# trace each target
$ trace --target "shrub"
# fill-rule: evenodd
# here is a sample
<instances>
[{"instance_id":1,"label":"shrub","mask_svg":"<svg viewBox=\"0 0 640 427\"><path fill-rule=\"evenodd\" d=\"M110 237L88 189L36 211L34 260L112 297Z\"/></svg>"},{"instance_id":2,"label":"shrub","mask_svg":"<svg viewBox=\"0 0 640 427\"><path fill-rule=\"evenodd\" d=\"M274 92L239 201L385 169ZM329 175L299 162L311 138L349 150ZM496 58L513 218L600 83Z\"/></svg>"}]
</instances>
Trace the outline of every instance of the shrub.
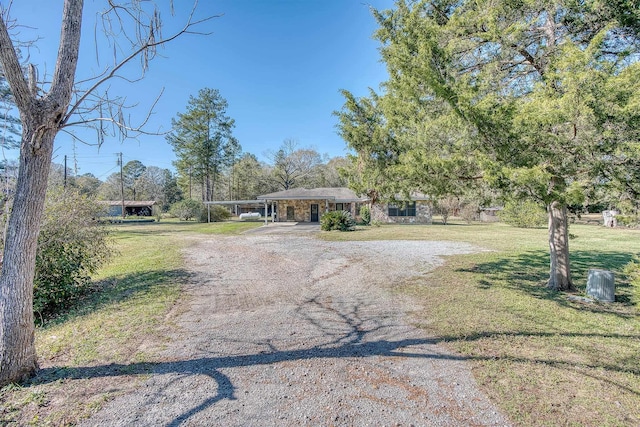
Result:
<instances>
[{"instance_id":1,"label":"shrub","mask_svg":"<svg viewBox=\"0 0 640 427\"><path fill-rule=\"evenodd\" d=\"M534 202L530 201L515 202L511 201L506 203L503 210L499 212L499 218L504 222L515 227L528 228L543 227L547 222L547 215L544 209Z\"/></svg>"},{"instance_id":2,"label":"shrub","mask_svg":"<svg viewBox=\"0 0 640 427\"><path fill-rule=\"evenodd\" d=\"M187 221L196 218L200 218L203 210L203 204L197 200L191 199L187 199L175 203L171 206L170 210L170 214L174 217Z\"/></svg>"},{"instance_id":3,"label":"shrub","mask_svg":"<svg viewBox=\"0 0 640 427\"><path fill-rule=\"evenodd\" d=\"M623 272L628 278L632 287L632 303L638 307L640 304L640 258L636 257L630 263L626 265Z\"/></svg>"},{"instance_id":4,"label":"shrub","mask_svg":"<svg viewBox=\"0 0 640 427\"><path fill-rule=\"evenodd\" d=\"M618 224L627 227L636 227L640 224L640 220L637 216L627 215L617 215L616 218L615 218Z\"/></svg>"},{"instance_id":5,"label":"shrub","mask_svg":"<svg viewBox=\"0 0 640 427\"><path fill-rule=\"evenodd\" d=\"M460 209L459 215L468 223L470 223L479 219L479 207L477 203L472 202L463 205Z\"/></svg>"},{"instance_id":6,"label":"shrub","mask_svg":"<svg viewBox=\"0 0 640 427\"><path fill-rule=\"evenodd\" d=\"M359 213L359 214L364 225L370 225L371 221L371 211L369 207L370 206L363 205L365 206L361 206Z\"/></svg>"},{"instance_id":7,"label":"shrub","mask_svg":"<svg viewBox=\"0 0 640 427\"><path fill-rule=\"evenodd\" d=\"M458 197L454 196L447 196L437 201L437 209L441 215L443 224L447 226L449 216L457 213L460 208L461 203Z\"/></svg>"},{"instance_id":8,"label":"shrub","mask_svg":"<svg viewBox=\"0 0 640 427\"><path fill-rule=\"evenodd\" d=\"M206 207L201 210L200 218L199 218L201 222L209 222L209 212L210 214L210 222L217 222L224 221L230 218L231 214L228 209L222 206L218 205L214 205L210 207L210 212Z\"/></svg>"},{"instance_id":9,"label":"shrub","mask_svg":"<svg viewBox=\"0 0 640 427\"><path fill-rule=\"evenodd\" d=\"M352 231L356 225L354 220L352 216L349 212L345 211L331 211L333 212L328 212L322 215L321 220L321 229L324 231L338 230L341 231Z\"/></svg>"},{"instance_id":10,"label":"shrub","mask_svg":"<svg viewBox=\"0 0 640 427\"><path fill-rule=\"evenodd\" d=\"M63 309L67 308L90 290L92 274L109 259L114 252L110 243L108 229L97 220L104 212L104 207L87 197L74 192L50 190L45 206L43 221L38 239L34 285L34 311L40 314L40 320L50 317Z\"/></svg>"}]
</instances>

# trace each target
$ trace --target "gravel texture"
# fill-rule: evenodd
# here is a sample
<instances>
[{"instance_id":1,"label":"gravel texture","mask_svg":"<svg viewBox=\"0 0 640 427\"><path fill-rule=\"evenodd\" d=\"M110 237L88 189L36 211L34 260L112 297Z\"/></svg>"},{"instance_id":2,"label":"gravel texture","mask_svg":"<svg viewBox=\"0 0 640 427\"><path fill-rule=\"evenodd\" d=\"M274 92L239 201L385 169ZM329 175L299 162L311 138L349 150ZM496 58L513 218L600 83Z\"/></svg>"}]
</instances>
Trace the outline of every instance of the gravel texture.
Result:
<instances>
[{"instance_id":1,"label":"gravel texture","mask_svg":"<svg viewBox=\"0 0 640 427\"><path fill-rule=\"evenodd\" d=\"M263 227L261 232L232 237L214 237L196 240L184 254L196 279L188 286L182 307L166 320L177 324L168 345L154 371L135 393L115 399L82 425L143 426L438 426L509 425L508 421L479 390L464 359L447 351L409 323L410 312L419 306L393 289L405 280L427 273L442 262L442 256L479 250L464 243L414 241L326 242L314 238L310 233L269 233L273 228Z\"/></svg>"}]
</instances>

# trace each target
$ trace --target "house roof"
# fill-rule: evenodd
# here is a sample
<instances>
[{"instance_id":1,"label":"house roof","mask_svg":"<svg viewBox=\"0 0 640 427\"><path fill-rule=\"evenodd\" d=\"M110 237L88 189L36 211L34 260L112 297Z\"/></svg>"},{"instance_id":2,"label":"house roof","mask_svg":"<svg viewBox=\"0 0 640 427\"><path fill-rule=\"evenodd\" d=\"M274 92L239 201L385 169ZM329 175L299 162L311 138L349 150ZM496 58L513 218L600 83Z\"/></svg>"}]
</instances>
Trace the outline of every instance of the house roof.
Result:
<instances>
[{"instance_id":1,"label":"house roof","mask_svg":"<svg viewBox=\"0 0 640 427\"><path fill-rule=\"evenodd\" d=\"M423 193L415 192L411 192L410 195L411 201L429 201L433 199L429 196ZM400 201L404 200L404 196L398 195L397 194L395 199Z\"/></svg>"},{"instance_id":2,"label":"house roof","mask_svg":"<svg viewBox=\"0 0 640 427\"><path fill-rule=\"evenodd\" d=\"M360 202L368 200L367 197L360 197L353 191L348 188L342 187L331 187L329 188L317 188L311 189L301 188L297 188L271 193L259 196L256 199L263 200L330 200L338 202Z\"/></svg>"},{"instance_id":3,"label":"house roof","mask_svg":"<svg viewBox=\"0 0 640 427\"><path fill-rule=\"evenodd\" d=\"M125 200L124 202L124 206L127 207L147 207L152 206L156 204L156 201L129 201ZM119 200L121 201L99 201L99 203L104 204L110 206L122 206L123 202L123 201Z\"/></svg>"}]
</instances>

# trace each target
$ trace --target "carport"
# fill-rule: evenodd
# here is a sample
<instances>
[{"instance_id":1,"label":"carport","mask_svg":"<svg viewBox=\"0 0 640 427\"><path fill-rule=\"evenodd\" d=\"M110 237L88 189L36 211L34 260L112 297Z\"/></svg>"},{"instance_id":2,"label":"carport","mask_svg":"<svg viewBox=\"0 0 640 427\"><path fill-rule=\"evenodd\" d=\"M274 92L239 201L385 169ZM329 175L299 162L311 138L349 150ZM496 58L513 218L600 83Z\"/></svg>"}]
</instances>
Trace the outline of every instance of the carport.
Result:
<instances>
[{"instance_id":1,"label":"carport","mask_svg":"<svg viewBox=\"0 0 640 427\"><path fill-rule=\"evenodd\" d=\"M271 223L275 222L275 205L272 200L270 207L267 200L231 200L229 201L212 201L204 202L207 206L208 222L211 222L211 205L231 206L235 215L238 216L242 213L241 211L246 208L256 207L257 210L264 208L264 213L265 225L268 224L269 216L269 206L270 208Z\"/></svg>"}]
</instances>

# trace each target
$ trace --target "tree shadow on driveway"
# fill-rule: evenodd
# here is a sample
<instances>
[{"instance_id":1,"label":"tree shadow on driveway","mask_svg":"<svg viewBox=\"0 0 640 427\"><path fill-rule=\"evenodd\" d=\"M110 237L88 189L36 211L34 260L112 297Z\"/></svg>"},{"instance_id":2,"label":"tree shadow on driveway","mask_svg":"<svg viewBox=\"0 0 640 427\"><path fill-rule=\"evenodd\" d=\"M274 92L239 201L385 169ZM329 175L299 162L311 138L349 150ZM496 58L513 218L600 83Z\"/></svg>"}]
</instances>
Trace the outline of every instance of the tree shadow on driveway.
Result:
<instances>
[{"instance_id":1,"label":"tree shadow on driveway","mask_svg":"<svg viewBox=\"0 0 640 427\"><path fill-rule=\"evenodd\" d=\"M225 370L239 368L275 365L281 363L328 359L364 359L376 357L385 358L463 361L492 359L492 357L480 355L464 356L450 353L436 345L442 341L469 340L481 339L494 334L499 335L505 332L488 332L471 337L446 336L435 338L408 336L404 333L390 334L385 330L389 325L379 323L371 324L361 302L352 304L346 309L339 309L326 303L319 296L310 298L298 307L297 313L307 324L311 324L321 332L326 341L321 344L305 348L279 349L269 341L266 349L245 354L208 357L198 357L186 360L164 361L145 363L115 364L81 367L54 367L43 369L30 381L30 385L46 384L62 380L79 380L93 378L113 378L123 376L151 376L151 380L159 379L146 388L142 387L132 393L144 399L135 403L135 408L141 411L151 411L155 404L162 411L162 401L172 394L181 399L179 408L170 414L162 413L165 419L162 424L170 427L182 425L195 416L222 401L235 401L239 390ZM542 360L504 355L503 359L523 363L538 363L558 367L570 367L572 362L553 358ZM200 389L200 393L190 399L191 388L179 383L192 380ZM212 385L202 384L198 376L205 377L212 381ZM534 337L545 333L522 332L523 336ZM324 312L324 322L315 314ZM376 338L381 331L385 339ZM604 365L605 370L616 368ZM629 389L633 394L640 392ZM266 343L257 342L260 346Z\"/></svg>"},{"instance_id":2,"label":"tree shadow on driveway","mask_svg":"<svg viewBox=\"0 0 640 427\"><path fill-rule=\"evenodd\" d=\"M361 303L355 303L346 309L339 309L322 302L322 298L315 297L307 300L297 309L297 315L317 330L326 341L322 344L305 348L279 349L269 341L253 343L268 346L262 350L257 350L246 354L212 357L201 357L185 360L78 367L53 367L40 370L35 378L30 381L30 385L46 384L62 380L79 380L84 379L151 375L159 380L153 386L137 390L145 392L144 402L135 406L149 408L173 392L169 388L189 389L176 383L190 377L197 382L196 376L204 376L213 381L216 386L206 386L205 397L201 394L190 402L185 394L179 394L191 408L185 409L179 415L172 414L171 421L165 421L165 426L178 426L197 414L223 400L234 401L237 397L237 387L226 373L225 369L273 365L283 362L296 362L318 359L341 359L345 358L362 359L374 357L440 359L461 361L467 358L447 353L438 348L429 349L412 347L436 344L438 340L395 335L398 339L377 339L373 336L388 326L363 318ZM318 317L318 312L326 316L324 320Z\"/></svg>"},{"instance_id":3,"label":"tree shadow on driveway","mask_svg":"<svg viewBox=\"0 0 640 427\"><path fill-rule=\"evenodd\" d=\"M458 360L465 360L465 357L437 353L427 354L400 350L415 346L427 344L435 344L437 340L423 339L404 339L399 341L383 340L360 343L347 343L334 347L315 347L304 349L271 352L236 356L206 357L189 360L170 362L114 364L90 367L55 367L42 369L32 381L33 385L52 382L62 379L83 379L101 377L115 377L125 375L146 375L150 374L161 375L169 374L190 375L206 375L217 383L215 395L211 396L196 406L183 413L167 424L167 426L178 426L189 418L222 400L236 400L236 389L230 378L219 370L221 369L276 364L280 362L330 358L364 358L378 356L412 358L428 358Z\"/></svg>"}]
</instances>

